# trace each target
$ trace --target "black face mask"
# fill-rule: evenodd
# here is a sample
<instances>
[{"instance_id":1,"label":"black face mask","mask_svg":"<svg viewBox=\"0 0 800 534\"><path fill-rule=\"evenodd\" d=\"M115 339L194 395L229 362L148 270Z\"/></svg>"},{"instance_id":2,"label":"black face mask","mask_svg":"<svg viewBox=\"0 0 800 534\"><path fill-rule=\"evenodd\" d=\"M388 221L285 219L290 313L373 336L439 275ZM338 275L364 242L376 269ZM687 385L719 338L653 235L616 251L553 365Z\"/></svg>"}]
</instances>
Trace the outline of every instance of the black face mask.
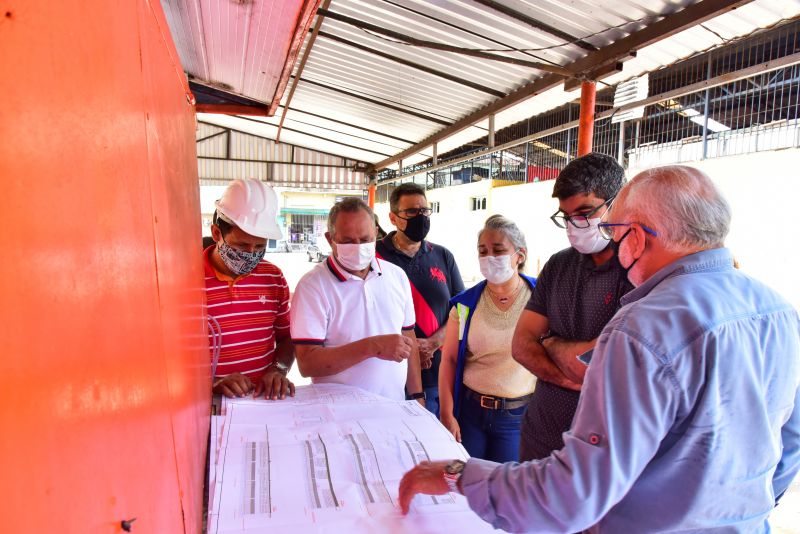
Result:
<instances>
[{"instance_id":1,"label":"black face mask","mask_svg":"<svg viewBox=\"0 0 800 534\"><path fill-rule=\"evenodd\" d=\"M634 261L627 267L623 267L619 259L619 251L621 244L631 231L630 227L622 236L619 241L615 241L611 240L610 245L612 248L619 264L622 268L626 274L626 278L630 270L635 264L639 258L634 259Z\"/></svg>"},{"instance_id":2,"label":"black face mask","mask_svg":"<svg viewBox=\"0 0 800 534\"><path fill-rule=\"evenodd\" d=\"M401 230L411 242L420 242L425 239L430 229L430 217L420 214L412 218L406 219L407 224L405 230Z\"/></svg>"}]
</instances>

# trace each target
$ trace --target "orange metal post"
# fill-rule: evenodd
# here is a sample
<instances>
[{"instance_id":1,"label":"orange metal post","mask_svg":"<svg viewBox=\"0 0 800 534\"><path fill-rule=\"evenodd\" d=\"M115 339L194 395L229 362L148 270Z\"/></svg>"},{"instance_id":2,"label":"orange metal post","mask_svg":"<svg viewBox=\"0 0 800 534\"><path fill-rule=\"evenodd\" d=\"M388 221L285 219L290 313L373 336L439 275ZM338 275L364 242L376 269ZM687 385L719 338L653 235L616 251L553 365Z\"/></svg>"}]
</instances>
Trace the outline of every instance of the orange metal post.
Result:
<instances>
[{"instance_id":1,"label":"orange metal post","mask_svg":"<svg viewBox=\"0 0 800 534\"><path fill-rule=\"evenodd\" d=\"M596 83L593 81L584 80L581 85L580 112L578 139L578 149L577 156L580 157L587 154L592 151L594 121L595 113Z\"/></svg>"},{"instance_id":2,"label":"orange metal post","mask_svg":"<svg viewBox=\"0 0 800 534\"><path fill-rule=\"evenodd\" d=\"M376 185L374 182L369 184L368 189L368 204L370 208L374 209L376 189Z\"/></svg>"},{"instance_id":3,"label":"orange metal post","mask_svg":"<svg viewBox=\"0 0 800 534\"><path fill-rule=\"evenodd\" d=\"M205 319L194 114L189 93L159 1L93 1L7 0L0 13L1 72L0 167L6 228L0 274L0 340L0 389L4 394L0 413L0 452L2 533L121 532L120 521L136 517L132 532L199 533L201 529L203 473L209 418L210 367Z\"/></svg>"},{"instance_id":4,"label":"orange metal post","mask_svg":"<svg viewBox=\"0 0 800 534\"><path fill-rule=\"evenodd\" d=\"M370 173L368 176L368 204L371 209L374 209L375 199L377 184L377 178L375 174Z\"/></svg>"}]
</instances>

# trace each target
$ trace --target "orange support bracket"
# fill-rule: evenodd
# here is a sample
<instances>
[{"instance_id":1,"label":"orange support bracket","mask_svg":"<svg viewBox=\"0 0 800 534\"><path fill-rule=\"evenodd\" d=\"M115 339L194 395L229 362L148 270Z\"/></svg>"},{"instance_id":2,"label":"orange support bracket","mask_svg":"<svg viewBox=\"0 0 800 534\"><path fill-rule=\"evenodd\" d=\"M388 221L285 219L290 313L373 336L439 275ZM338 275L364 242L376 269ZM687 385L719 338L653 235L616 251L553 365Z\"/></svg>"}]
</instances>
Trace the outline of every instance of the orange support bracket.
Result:
<instances>
[{"instance_id":1,"label":"orange support bracket","mask_svg":"<svg viewBox=\"0 0 800 534\"><path fill-rule=\"evenodd\" d=\"M374 175L369 177L368 192L368 204L370 209L374 209L375 199L377 184L377 180Z\"/></svg>"},{"instance_id":2,"label":"orange support bracket","mask_svg":"<svg viewBox=\"0 0 800 534\"><path fill-rule=\"evenodd\" d=\"M224 114L235 115L263 116L267 117L271 116L268 106L255 106L231 104L219 104L197 103L195 107L196 113Z\"/></svg>"},{"instance_id":3,"label":"orange support bracket","mask_svg":"<svg viewBox=\"0 0 800 534\"><path fill-rule=\"evenodd\" d=\"M595 81L584 80L581 85L580 110L578 137L578 149L577 156L580 157L589 153L592 151L594 121L595 115L596 85Z\"/></svg>"}]
</instances>

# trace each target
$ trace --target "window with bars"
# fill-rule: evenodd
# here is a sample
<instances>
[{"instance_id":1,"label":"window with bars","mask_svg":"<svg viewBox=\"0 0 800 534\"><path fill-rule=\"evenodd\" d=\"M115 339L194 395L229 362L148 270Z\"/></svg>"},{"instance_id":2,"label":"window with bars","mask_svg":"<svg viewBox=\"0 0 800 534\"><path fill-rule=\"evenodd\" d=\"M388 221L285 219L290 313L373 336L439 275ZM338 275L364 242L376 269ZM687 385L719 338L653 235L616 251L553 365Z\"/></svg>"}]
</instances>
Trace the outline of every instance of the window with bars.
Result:
<instances>
[{"instance_id":1,"label":"window with bars","mask_svg":"<svg viewBox=\"0 0 800 534\"><path fill-rule=\"evenodd\" d=\"M472 211L485 210L487 209L487 200L485 196L480 196L476 197L471 198Z\"/></svg>"}]
</instances>

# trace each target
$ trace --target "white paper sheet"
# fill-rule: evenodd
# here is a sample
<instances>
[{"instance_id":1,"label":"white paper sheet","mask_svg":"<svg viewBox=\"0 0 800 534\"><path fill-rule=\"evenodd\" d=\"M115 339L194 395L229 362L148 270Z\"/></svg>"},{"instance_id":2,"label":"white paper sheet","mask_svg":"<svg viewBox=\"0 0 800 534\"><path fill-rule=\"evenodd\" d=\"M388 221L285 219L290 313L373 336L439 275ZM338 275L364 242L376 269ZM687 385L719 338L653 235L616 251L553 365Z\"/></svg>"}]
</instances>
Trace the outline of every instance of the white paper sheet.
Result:
<instances>
[{"instance_id":1,"label":"white paper sheet","mask_svg":"<svg viewBox=\"0 0 800 534\"><path fill-rule=\"evenodd\" d=\"M223 403L224 415L212 423L212 448L215 439L219 449L211 448L208 533L232 533L281 532L289 528L305 533L444 532L493 532L492 528L469 510L464 497L459 495L416 496L409 516L402 516L397 501L398 485L403 474L422 460L467 459L466 451L438 421L415 401L392 401L349 386L326 384L299 387L295 398L279 401L228 399Z\"/></svg>"}]
</instances>

